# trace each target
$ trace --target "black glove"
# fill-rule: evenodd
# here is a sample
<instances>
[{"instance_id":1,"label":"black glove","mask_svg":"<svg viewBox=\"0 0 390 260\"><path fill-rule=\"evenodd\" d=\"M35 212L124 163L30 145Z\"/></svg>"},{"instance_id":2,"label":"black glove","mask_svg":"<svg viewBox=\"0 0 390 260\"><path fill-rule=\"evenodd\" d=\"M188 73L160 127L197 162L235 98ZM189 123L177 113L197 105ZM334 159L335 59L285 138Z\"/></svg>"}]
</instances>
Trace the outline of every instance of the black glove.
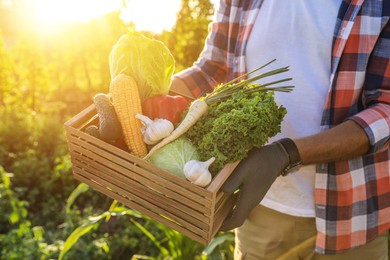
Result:
<instances>
[{"instance_id":1,"label":"black glove","mask_svg":"<svg viewBox=\"0 0 390 260\"><path fill-rule=\"evenodd\" d=\"M276 178L281 175L285 175L288 171L292 167L300 164L301 160L295 143L290 139L283 139L259 148L255 148L251 150L246 158L241 161L221 188L222 191L230 194L239 189L237 202L230 216L224 222L221 228L222 231L230 230L242 225L253 208L258 205L265 195Z\"/></svg>"}]
</instances>

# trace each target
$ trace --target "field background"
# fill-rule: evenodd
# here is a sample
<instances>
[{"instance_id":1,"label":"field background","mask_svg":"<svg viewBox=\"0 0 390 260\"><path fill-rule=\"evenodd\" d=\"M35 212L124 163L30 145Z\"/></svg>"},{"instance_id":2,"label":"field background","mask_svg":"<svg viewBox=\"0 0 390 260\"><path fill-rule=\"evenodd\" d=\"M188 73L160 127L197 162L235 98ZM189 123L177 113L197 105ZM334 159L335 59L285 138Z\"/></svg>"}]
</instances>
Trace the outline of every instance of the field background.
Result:
<instances>
[{"instance_id":1,"label":"field background","mask_svg":"<svg viewBox=\"0 0 390 260\"><path fill-rule=\"evenodd\" d=\"M73 179L70 159L67 148L63 123L92 103L93 96L98 93L107 93L110 80L108 61L108 56L114 43L130 28L138 28L134 22L121 20L121 11L113 11L86 21L63 24L49 31L32 27L28 9L19 9L24 0L0 0L0 213L0 260L25 259L114 259L231 259L234 246L232 232L223 233L209 246L205 247L150 219L115 202ZM208 0L181 0L173 27L159 32L141 31L146 35L164 41L176 59L176 72L192 65L201 51L214 10L214 4Z\"/></svg>"},{"instance_id":2,"label":"field background","mask_svg":"<svg viewBox=\"0 0 390 260\"><path fill-rule=\"evenodd\" d=\"M121 10L113 11L86 21L62 24L48 32L32 27L25 10L21 11L20 1L0 1L0 213L0 260L21 259L114 259L230 259L233 248L231 234L227 233L211 247L207 248L113 201L73 179L63 123L90 104L94 95L98 93L107 93L110 80L108 58L113 45L130 28L137 28L133 22L125 22L121 17ZM202 49L208 26L214 12L214 6L209 0L182 0L175 17L176 21L171 29L159 32L141 31L147 35L163 41L175 56L177 72L192 65Z\"/></svg>"}]
</instances>

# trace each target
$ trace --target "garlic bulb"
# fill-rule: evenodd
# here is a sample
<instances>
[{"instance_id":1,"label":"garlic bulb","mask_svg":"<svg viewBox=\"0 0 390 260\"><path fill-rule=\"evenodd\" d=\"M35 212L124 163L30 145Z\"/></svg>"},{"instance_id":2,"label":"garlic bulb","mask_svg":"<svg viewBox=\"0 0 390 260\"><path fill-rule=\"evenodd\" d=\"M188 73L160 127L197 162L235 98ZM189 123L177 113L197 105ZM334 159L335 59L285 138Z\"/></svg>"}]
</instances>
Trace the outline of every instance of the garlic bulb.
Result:
<instances>
[{"instance_id":1,"label":"garlic bulb","mask_svg":"<svg viewBox=\"0 0 390 260\"><path fill-rule=\"evenodd\" d=\"M208 169L209 166L215 161L215 157L211 157L210 159L204 162L195 160L191 160L187 162L184 166L184 174L187 179L191 182L199 186L203 187L207 185L211 182L212 176Z\"/></svg>"},{"instance_id":2,"label":"garlic bulb","mask_svg":"<svg viewBox=\"0 0 390 260\"><path fill-rule=\"evenodd\" d=\"M141 131L143 135L143 139L145 143L150 145L155 144L161 140L162 139L166 137L174 130L174 126L173 125L169 120L163 119L156 119L152 120L148 117L144 115L140 114L137 114L135 118L140 119L143 125Z\"/></svg>"}]
</instances>

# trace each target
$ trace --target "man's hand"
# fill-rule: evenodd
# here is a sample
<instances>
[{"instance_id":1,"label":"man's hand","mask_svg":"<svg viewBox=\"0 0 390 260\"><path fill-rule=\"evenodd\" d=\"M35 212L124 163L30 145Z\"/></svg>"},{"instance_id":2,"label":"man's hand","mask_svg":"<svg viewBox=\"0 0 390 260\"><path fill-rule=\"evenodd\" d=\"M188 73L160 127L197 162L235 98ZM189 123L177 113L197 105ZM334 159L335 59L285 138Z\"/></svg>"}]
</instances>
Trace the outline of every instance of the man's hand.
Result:
<instances>
[{"instance_id":1,"label":"man's hand","mask_svg":"<svg viewBox=\"0 0 390 260\"><path fill-rule=\"evenodd\" d=\"M284 146L281 143L276 142L259 148L255 148L251 150L246 158L241 161L221 188L221 190L229 194L234 192L239 188L238 199L236 205L231 214L222 225L221 230L224 231L233 229L242 225L244 221L254 207L258 205L263 198L274 181L290 164L290 157L288 152ZM295 144L293 149L296 149Z\"/></svg>"}]
</instances>

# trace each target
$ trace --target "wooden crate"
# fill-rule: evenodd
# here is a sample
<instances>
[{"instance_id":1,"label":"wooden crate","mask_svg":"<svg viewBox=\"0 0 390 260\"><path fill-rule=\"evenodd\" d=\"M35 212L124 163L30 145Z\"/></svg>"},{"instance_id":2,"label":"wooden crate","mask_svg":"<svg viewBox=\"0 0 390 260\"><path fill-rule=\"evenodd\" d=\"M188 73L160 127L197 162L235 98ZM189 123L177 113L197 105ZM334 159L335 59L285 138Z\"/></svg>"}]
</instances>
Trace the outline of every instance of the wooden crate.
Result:
<instances>
[{"instance_id":1,"label":"wooden crate","mask_svg":"<svg viewBox=\"0 0 390 260\"><path fill-rule=\"evenodd\" d=\"M87 126L98 121L95 108L93 104L65 123L68 145L73 167L73 174L76 179L89 185L94 189L123 204L130 208L134 209L206 246L217 233L224 219L232 208L236 200L235 196L224 193L219 189L238 163L232 163L227 165L216 175L208 186L203 188L193 184L188 181L161 169L117 147L102 141L85 133L83 129Z\"/></svg>"}]
</instances>

